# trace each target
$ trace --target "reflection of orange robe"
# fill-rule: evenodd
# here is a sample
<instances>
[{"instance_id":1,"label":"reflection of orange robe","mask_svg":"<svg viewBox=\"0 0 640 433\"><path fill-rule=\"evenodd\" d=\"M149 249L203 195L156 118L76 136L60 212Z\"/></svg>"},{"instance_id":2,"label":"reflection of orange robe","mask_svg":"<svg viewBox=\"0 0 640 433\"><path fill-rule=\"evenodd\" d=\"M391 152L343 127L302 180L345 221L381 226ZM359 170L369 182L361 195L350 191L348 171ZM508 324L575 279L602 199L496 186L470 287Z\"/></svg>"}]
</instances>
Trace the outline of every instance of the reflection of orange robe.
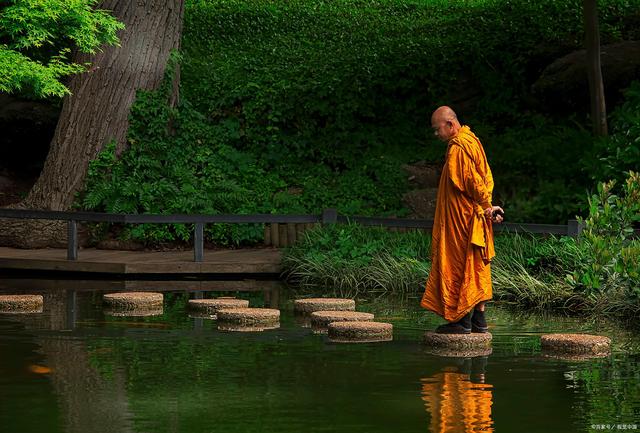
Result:
<instances>
[{"instance_id":1,"label":"reflection of orange robe","mask_svg":"<svg viewBox=\"0 0 640 433\"><path fill-rule=\"evenodd\" d=\"M483 147L468 126L463 126L453 138L449 140L445 164L440 178L432 238L432 265L424 294L421 301L421 306L436 313L451 322L461 319L478 303L492 298L490 260L495 256L491 221L484 217L483 210L491 206L493 180Z\"/></svg>"},{"instance_id":2,"label":"reflection of orange robe","mask_svg":"<svg viewBox=\"0 0 640 433\"><path fill-rule=\"evenodd\" d=\"M492 385L473 383L469 381L469 375L451 372L439 373L428 379L423 379L422 390L422 398L431 417L429 430L433 433L450 433L493 432L493 422L491 417L492 395Z\"/></svg>"}]
</instances>

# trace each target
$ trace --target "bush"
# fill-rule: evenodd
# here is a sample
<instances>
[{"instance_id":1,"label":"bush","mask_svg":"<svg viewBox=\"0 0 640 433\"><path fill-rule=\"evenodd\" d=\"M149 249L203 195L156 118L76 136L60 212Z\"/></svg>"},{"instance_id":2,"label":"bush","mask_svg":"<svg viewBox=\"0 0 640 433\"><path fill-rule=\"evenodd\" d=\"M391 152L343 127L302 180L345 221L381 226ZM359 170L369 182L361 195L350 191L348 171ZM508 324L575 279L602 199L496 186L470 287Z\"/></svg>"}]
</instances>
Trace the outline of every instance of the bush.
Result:
<instances>
[{"instance_id":1,"label":"bush","mask_svg":"<svg viewBox=\"0 0 640 433\"><path fill-rule=\"evenodd\" d=\"M612 193L615 181L598 184L598 194L591 197L589 201L590 207L589 217L584 221L585 227L580 241L588 252L583 262L579 264L570 281L588 294L598 294L617 293L635 300L640 300L640 241L634 234L634 228L640 221L640 174L631 171L622 189L622 196Z\"/></svg>"}]
</instances>

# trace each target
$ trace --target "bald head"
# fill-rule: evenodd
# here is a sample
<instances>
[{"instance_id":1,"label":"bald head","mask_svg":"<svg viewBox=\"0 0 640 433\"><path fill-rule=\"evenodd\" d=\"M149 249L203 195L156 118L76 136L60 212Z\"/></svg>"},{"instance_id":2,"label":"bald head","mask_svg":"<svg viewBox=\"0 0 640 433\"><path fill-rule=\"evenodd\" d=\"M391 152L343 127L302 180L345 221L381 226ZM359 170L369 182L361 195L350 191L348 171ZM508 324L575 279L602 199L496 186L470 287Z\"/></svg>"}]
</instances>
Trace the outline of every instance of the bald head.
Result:
<instances>
[{"instance_id":1,"label":"bald head","mask_svg":"<svg viewBox=\"0 0 640 433\"><path fill-rule=\"evenodd\" d=\"M446 142L457 134L461 126L454 111L449 106L441 106L434 111L431 118L431 124L435 135L441 140Z\"/></svg>"}]
</instances>

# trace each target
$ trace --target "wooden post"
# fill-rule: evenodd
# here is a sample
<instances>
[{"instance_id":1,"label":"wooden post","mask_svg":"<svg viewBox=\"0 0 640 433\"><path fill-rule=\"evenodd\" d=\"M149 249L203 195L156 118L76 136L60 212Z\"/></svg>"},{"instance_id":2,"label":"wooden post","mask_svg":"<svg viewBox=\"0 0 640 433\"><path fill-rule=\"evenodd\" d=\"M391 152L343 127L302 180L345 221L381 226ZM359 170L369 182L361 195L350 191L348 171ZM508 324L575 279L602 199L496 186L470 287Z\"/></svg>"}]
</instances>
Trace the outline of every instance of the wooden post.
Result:
<instances>
[{"instance_id":1,"label":"wooden post","mask_svg":"<svg viewBox=\"0 0 640 433\"><path fill-rule=\"evenodd\" d=\"M203 243L204 245L204 223L195 223L194 244L194 262L202 262L203 260L204 248Z\"/></svg>"},{"instance_id":2,"label":"wooden post","mask_svg":"<svg viewBox=\"0 0 640 433\"><path fill-rule=\"evenodd\" d=\"M271 235L271 245L275 247L280 247L279 228L279 224L277 223L271 223L270 227Z\"/></svg>"},{"instance_id":3,"label":"wooden post","mask_svg":"<svg viewBox=\"0 0 640 433\"><path fill-rule=\"evenodd\" d=\"M278 224L279 240L279 247L285 247L289 245L288 243L287 230L286 224Z\"/></svg>"},{"instance_id":4,"label":"wooden post","mask_svg":"<svg viewBox=\"0 0 640 433\"><path fill-rule=\"evenodd\" d=\"M67 227L67 260L77 260L78 256L78 240L77 225L77 221L73 220L68 220Z\"/></svg>"},{"instance_id":5,"label":"wooden post","mask_svg":"<svg viewBox=\"0 0 640 433\"><path fill-rule=\"evenodd\" d=\"M296 240L303 239L304 235L304 231L306 230L306 224L300 223L298 224L296 224Z\"/></svg>"},{"instance_id":6,"label":"wooden post","mask_svg":"<svg viewBox=\"0 0 640 433\"><path fill-rule=\"evenodd\" d=\"M264 245L267 246L271 245L271 229L270 224L266 224L265 222L264 229Z\"/></svg>"},{"instance_id":7,"label":"wooden post","mask_svg":"<svg viewBox=\"0 0 640 433\"><path fill-rule=\"evenodd\" d=\"M288 244L289 246L293 245L296 241L296 225L293 223L288 223L286 224L287 228L287 232Z\"/></svg>"},{"instance_id":8,"label":"wooden post","mask_svg":"<svg viewBox=\"0 0 640 433\"><path fill-rule=\"evenodd\" d=\"M567 229L567 235L571 237L576 237L580 236L581 233L584 228L584 224L581 224L579 221L575 220L568 220Z\"/></svg>"}]
</instances>

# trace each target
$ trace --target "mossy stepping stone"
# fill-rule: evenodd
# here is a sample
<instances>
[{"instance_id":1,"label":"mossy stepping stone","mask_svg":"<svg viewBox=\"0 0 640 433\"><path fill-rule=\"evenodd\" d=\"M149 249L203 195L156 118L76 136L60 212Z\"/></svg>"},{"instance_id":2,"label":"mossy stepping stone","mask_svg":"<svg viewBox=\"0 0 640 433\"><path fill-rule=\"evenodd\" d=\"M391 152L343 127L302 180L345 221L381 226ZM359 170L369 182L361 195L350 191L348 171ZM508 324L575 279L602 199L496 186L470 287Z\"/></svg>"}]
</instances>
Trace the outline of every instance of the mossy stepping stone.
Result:
<instances>
[{"instance_id":1,"label":"mossy stepping stone","mask_svg":"<svg viewBox=\"0 0 640 433\"><path fill-rule=\"evenodd\" d=\"M444 347L426 347L426 352L431 355L442 357L469 358L487 356L491 355L492 351L491 347L472 348L462 349L452 349Z\"/></svg>"},{"instance_id":2,"label":"mossy stepping stone","mask_svg":"<svg viewBox=\"0 0 640 433\"><path fill-rule=\"evenodd\" d=\"M238 323L228 322L218 322L218 330L224 331L237 332L263 332L261 331L276 329L280 327L279 322L269 325L247 325Z\"/></svg>"},{"instance_id":3,"label":"mossy stepping stone","mask_svg":"<svg viewBox=\"0 0 640 433\"><path fill-rule=\"evenodd\" d=\"M240 299L225 297L220 298L206 299L192 299L188 301L188 306L191 311L195 312L198 317L202 316L210 318L215 318L218 311L222 309L243 308L249 307L249 301Z\"/></svg>"},{"instance_id":4,"label":"mossy stepping stone","mask_svg":"<svg viewBox=\"0 0 640 433\"><path fill-rule=\"evenodd\" d=\"M315 333L316 332L326 332L329 324L335 322L347 321L370 322L374 320L374 314L369 313L350 311L317 311L312 313L310 317L311 321L311 325Z\"/></svg>"},{"instance_id":5,"label":"mossy stepping stone","mask_svg":"<svg viewBox=\"0 0 640 433\"><path fill-rule=\"evenodd\" d=\"M541 346L543 353L548 355L573 356L580 358L606 355L610 353L611 340L607 337L603 336L584 334L547 334L541 336Z\"/></svg>"},{"instance_id":6,"label":"mossy stepping stone","mask_svg":"<svg viewBox=\"0 0 640 433\"><path fill-rule=\"evenodd\" d=\"M451 334L442 334L429 331L424 334L423 343L429 348L453 350L454 351L464 351L484 349L490 347L492 336L490 333Z\"/></svg>"},{"instance_id":7,"label":"mossy stepping stone","mask_svg":"<svg viewBox=\"0 0 640 433\"><path fill-rule=\"evenodd\" d=\"M148 308L118 309L114 309L109 307L103 308L103 313L108 316L117 317L148 317L162 315L163 313L163 307L150 309Z\"/></svg>"},{"instance_id":8,"label":"mossy stepping stone","mask_svg":"<svg viewBox=\"0 0 640 433\"><path fill-rule=\"evenodd\" d=\"M43 295L30 295L26 294L24 295L0 295L0 313L24 314L35 313L42 313L43 309Z\"/></svg>"},{"instance_id":9,"label":"mossy stepping stone","mask_svg":"<svg viewBox=\"0 0 640 433\"><path fill-rule=\"evenodd\" d=\"M393 338L393 328L392 324L372 321L365 322L361 321L341 321L328 324L328 333L329 341L340 343L361 343L391 341Z\"/></svg>"},{"instance_id":10,"label":"mossy stepping stone","mask_svg":"<svg viewBox=\"0 0 640 433\"><path fill-rule=\"evenodd\" d=\"M307 299L299 299L294 301L294 312L300 314L310 314L316 311L355 311L355 302L353 299L335 298L309 298Z\"/></svg>"},{"instance_id":11,"label":"mossy stepping stone","mask_svg":"<svg viewBox=\"0 0 640 433\"><path fill-rule=\"evenodd\" d=\"M230 324L242 325L252 327L270 327L279 326L280 311L276 309L258 308L235 308L231 309L222 309L217 312L217 318L220 323L219 325L219 329L226 327Z\"/></svg>"},{"instance_id":12,"label":"mossy stepping stone","mask_svg":"<svg viewBox=\"0 0 640 433\"><path fill-rule=\"evenodd\" d=\"M161 293L153 292L121 292L117 293L104 294L103 298L103 304L112 312L130 310L155 310L162 309L163 305L163 296Z\"/></svg>"}]
</instances>

